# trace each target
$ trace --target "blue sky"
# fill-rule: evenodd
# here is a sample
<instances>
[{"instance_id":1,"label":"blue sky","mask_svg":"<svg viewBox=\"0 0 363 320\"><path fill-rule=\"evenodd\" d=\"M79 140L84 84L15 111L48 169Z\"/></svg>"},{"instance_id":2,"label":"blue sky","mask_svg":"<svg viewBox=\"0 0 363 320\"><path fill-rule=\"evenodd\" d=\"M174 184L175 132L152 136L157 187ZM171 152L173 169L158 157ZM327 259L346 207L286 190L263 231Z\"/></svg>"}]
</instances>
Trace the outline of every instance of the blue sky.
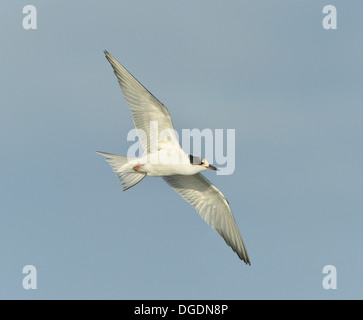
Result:
<instances>
[{"instance_id":1,"label":"blue sky","mask_svg":"<svg viewBox=\"0 0 363 320\"><path fill-rule=\"evenodd\" d=\"M0 299L361 299L363 295L362 213L363 163L363 104L362 81L363 65L362 16L363 4L359 1L232 1L176 1L94 1L32 1L38 13L38 30L24 30L22 26L24 1L7 1L2 4L0 36L1 40L0 193L1 197L0 252ZM217 176L212 171L205 174L227 197L248 249L252 266L246 266L196 212L159 178L148 178L124 193L116 176L96 150L125 155L131 143L126 140L127 133L133 128L131 116L113 73L103 54L104 48L116 57L169 109L176 129L236 129L236 167L233 175ZM328 4L336 5L339 29L329 31L322 28L322 8ZM322 286L324 265L335 265L337 272L337 290L325 290ZM22 269L25 265L34 265L37 270L37 290L24 290Z\"/></svg>"}]
</instances>

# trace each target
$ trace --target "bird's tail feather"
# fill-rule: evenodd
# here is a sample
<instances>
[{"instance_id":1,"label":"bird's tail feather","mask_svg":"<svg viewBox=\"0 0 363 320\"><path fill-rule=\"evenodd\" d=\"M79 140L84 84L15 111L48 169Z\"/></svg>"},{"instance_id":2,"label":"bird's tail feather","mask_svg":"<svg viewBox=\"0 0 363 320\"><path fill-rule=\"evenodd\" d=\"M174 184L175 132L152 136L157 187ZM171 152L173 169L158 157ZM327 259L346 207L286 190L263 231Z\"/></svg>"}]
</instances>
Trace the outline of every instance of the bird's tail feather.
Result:
<instances>
[{"instance_id":1,"label":"bird's tail feather","mask_svg":"<svg viewBox=\"0 0 363 320\"><path fill-rule=\"evenodd\" d=\"M121 181L123 186L123 191L128 189L135 185L143 179L147 175L144 173L140 173L135 171L132 166L130 166L129 162L127 157L112 154L101 152L96 152L106 157L106 160L111 166Z\"/></svg>"}]
</instances>

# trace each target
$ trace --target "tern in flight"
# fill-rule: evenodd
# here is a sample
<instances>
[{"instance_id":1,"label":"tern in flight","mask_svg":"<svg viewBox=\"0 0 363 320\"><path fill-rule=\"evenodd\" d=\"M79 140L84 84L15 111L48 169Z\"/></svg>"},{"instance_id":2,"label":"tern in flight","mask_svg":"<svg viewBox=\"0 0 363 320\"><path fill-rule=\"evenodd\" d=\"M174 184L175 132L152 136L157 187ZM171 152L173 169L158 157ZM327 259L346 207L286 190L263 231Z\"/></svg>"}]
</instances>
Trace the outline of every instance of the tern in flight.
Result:
<instances>
[{"instance_id":1,"label":"tern in flight","mask_svg":"<svg viewBox=\"0 0 363 320\"><path fill-rule=\"evenodd\" d=\"M101 152L97 152L105 157L123 184L124 191L130 188L139 182L146 176L162 177L181 197L192 205L206 222L215 230L246 264L251 264L245 245L227 200L219 190L200 173L208 169L217 170L214 166L210 165L206 159L189 155L183 151L176 136L170 115L166 107L156 98L109 53L104 51L106 57L113 69L125 98L131 111L133 120L144 152L140 158L132 158Z\"/></svg>"}]
</instances>

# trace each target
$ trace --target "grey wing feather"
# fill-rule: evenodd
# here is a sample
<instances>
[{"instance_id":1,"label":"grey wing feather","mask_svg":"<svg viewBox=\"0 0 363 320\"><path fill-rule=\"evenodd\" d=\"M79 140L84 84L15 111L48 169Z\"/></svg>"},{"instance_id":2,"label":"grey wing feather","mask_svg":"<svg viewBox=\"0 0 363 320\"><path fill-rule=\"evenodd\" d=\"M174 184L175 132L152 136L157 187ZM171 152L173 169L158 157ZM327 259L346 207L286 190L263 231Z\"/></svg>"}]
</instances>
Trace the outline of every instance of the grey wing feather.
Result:
<instances>
[{"instance_id":1,"label":"grey wing feather","mask_svg":"<svg viewBox=\"0 0 363 320\"><path fill-rule=\"evenodd\" d=\"M193 206L204 220L223 237L225 241L237 254L246 264L251 264L245 245L235 220L229 206L228 202L224 196L213 184L200 174L188 176L176 175L162 177L166 182L188 202Z\"/></svg>"},{"instance_id":2,"label":"grey wing feather","mask_svg":"<svg viewBox=\"0 0 363 320\"><path fill-rule=\"evenodd\" d=\"M106 57L113 69L126 100L132 113L133 120L139 136L141 144L145 151L158 150L159 149L158 141L160 134L163 130L168 130L169 135L173 143L177 143L179 147L179 143L174 133L174 129L170 115L166 107L156 98L124 67L110 54L106 51L104 51ZM157 136L150 137L150 124L153 120L158 125L158 131L154 130ZM141 129L146 134L140 133Z\"/></svg>"}]
</instances>

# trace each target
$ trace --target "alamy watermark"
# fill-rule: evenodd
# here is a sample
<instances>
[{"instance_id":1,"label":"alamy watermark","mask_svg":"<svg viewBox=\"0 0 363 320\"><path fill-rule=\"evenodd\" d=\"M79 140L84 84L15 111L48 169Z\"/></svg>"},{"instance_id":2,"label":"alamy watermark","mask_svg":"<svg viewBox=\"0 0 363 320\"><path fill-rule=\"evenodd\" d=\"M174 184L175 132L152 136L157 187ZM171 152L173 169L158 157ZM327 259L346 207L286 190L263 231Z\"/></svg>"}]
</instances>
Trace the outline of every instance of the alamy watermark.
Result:
<instances>
[{"instance_id":1,"label":"alamy watermark","mask_svg":"<svg viewBox=\"0 0 363 320\"><path fill-rule=\"evenodd\" d=\"M27 265L23 267L22 273L27 275L23 278L22 285L25 290L33 289L37 289L37 271L35 266L33 265Z\"/></svg>"},{"instance_id":2,"label":"alamy watermark","mask_svg":"<svg viewBox=\"0 0 363 320\"><path fill-rule=\"evenodd\" d=\"M322 283L323 288L326 290L333 289L337 289L337 271L335 266L333 265L325 265L322 270L323 274L327 274L328 275L324 276Z\"/></svg>"},{"instance_id":3,"label":"alamy watermark","mask_svg":"<svg viewBox=\"0 0 363 320\"><path fill-rule=\"evenodd\" d=\"M322 25L325 30L336 30L337 28L337 10L335 6L331 5L327 5L323 7L322 13L327 15L323 18Z\"/></svg>"},{"instance_id":4,"label":"alamy watermark","mask_svg":"<svg viewBox=\"0 0 363 320\"><path fill-rule=\"evenodd\" d=\"M36 29L37 29L37 11L35 6L31 5L27 5L23 7L23 13L27 15L23 18L22 25L25 30Z\"/></svg>"},{"instance_id":5,"label":"alamy watermark","mask_svg":"<svg viewBox=\"0 0 363 320\"><path fill-rule=\"evenodd\" d=\"M218 166L219 171L217 171L217 175L232 175L235 169L235 129L217 129L213 130L208 128L202 130L196 129L182 129L180 140L178 132L172 129L165 129L159 132L157 121L151 121L149 134L140 129L134 129L130 130L127 136L127 141L135 141L128 149L127 156L130 160L136 158L143 154L145 147L150 155L149 161L153 164L186 164L190 162L185 157L181 157L178 148L173 148L179 144L186 153L199 157L204 153L203 157L210 163Z\"/></svg>"}]
</instances>

